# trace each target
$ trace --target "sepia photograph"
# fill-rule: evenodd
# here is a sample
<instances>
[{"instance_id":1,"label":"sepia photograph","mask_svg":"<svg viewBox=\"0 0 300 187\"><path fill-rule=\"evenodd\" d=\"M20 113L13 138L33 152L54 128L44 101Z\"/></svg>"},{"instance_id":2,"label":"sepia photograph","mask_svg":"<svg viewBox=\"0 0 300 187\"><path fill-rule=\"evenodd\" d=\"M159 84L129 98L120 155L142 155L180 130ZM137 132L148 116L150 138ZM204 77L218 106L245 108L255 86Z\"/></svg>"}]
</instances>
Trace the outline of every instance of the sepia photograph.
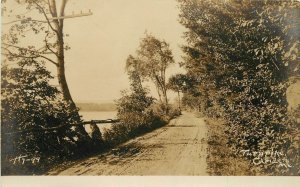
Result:
<instances>
[{"instance_id":1,"label":"sepia photograph","mask_svg":"<svg viewBox=\"0 0 300 187\"><path fill-rule=\"evenodd\" d=\"M292 0L106 0L1 0L1 176L208 176L300 176L300 1Z\"/></svg>"}]
</instances>

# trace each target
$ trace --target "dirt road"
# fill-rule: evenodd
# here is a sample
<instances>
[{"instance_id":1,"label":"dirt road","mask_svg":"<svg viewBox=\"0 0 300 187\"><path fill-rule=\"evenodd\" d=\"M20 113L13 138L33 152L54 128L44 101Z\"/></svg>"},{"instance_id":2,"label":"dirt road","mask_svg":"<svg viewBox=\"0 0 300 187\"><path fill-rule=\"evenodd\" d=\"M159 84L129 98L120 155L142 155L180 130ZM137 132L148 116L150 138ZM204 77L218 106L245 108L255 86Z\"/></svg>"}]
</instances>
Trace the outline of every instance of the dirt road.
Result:
<instances>
[{"instance_id":1,"label":"dirt road","mask_svg":"<svg viewBox=\"0 0 300 187\"><path fill-rule=\"evenodd\" d=\"M50 175L208 175L206 171L206 125L203 119L194 117L194 114L185 112L178 118L173 120L167 125L150 133L132 140L104 154L92 157L76 163L64 169L49 172Z\"/></svg>"}]
</instances>

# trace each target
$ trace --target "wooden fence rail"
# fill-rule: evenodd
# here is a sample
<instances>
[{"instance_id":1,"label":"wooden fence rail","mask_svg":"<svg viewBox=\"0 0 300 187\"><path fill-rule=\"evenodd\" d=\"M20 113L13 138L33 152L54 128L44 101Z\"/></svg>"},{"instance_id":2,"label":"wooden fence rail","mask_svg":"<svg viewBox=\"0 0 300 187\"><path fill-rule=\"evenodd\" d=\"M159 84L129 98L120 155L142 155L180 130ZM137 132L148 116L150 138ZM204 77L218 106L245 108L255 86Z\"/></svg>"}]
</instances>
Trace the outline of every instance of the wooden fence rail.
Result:
<instances>
[{"instance_id":1,"label":"wooden fence rail","mask_svg":"<svg viewBox=\"0 0 300 187\"><path fill-rule=\"evenodd\" d=\"M2 132L2 134L6 135L19 134L33 132L53 131L56 130L66 127L71 127L80 125L97 124L112 123L116 123L120 121L121 120L115 119L108 119L104 120L96 120L84 121L80 123L72 124L65 124L54 127L48 128L41 127L39 128L34 128L26 130L17 131L13 132Z\"/></svg>"}]
</instances>

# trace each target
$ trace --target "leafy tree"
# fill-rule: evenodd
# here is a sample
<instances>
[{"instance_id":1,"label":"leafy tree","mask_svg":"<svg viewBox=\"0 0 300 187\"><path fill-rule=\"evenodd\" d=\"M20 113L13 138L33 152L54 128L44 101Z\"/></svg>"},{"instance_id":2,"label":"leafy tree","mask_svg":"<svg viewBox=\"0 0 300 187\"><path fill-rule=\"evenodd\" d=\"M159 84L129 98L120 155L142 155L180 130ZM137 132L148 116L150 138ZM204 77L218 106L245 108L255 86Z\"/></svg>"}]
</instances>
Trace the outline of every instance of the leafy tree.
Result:
<instances>
[{"instance_id":1,"label":"leafy tree","mask_svg":"<svg viewBox=\"0 0 300 187\"><path fill-rule=\"evenodd\" d=\"M154 102L154 98L150 96L147 96L148 92L142 85L142 80L140 76L140 72L139 72L137 67L139 64L136 58L130 55L127 59L126 64L126 70L128 74L131 84L130 88L130 92L122 91L122 98L118 99L116 103L118 112L117 115L120 120L120 124L113 125L112 130L108 131L111 133L108 138L115 137L116 140L112 141L119 143L123 141L128 139L128 137L133 137L140 133L152 128L153 123L156 119L152 110L151 106Z\"/></svg>"},{"instance_id":2,"label":"leafy tree","mask_svg":"<svg viewBox=\"0 0 300 187\"><path fill-rule=\"evenodd\" d=\"M180 97L180 92L183 92L184 91L187 80L187 77L185 75L181 74L178 74L171 76L169 79L167 86L168 88L176 92L177 92L178 96L178 107L181 112L181 106L180 102L181 104Z\"/></svg>"},{"instance_id":3,"label":"leafy tree","mask_svg":"<svg viewBox=\"0 0 300 187\"><path fill-rule=\"evenodd\" d=\"M299 3L295 2L253 1L211 1L179 0L181 8L180 21L189 31L184 34L188 44L183 47L185 54L185 66L189 73L199 81L198 90L203 95L207 95L206 100L210 107L206 108L206 114L219 114L228 120L228 131L231 135L229 142L237 152L244 149L248 149L252 151L262 151L275 150L287 153L291 146L290 142L285 134L291 130L298 131L287 118L286 90L289 83L290 76L299 74L299 62L297 58L299 51L299 23L294 20L299 20ZM278 173L296 173L290 168L281 168L277 165L268 164L258 169L262 171ZM292 155L294 164L298 160Z\"/></svg>"},{"instance_id":4,"label":"leafy tree","mask_svg":"<svg viewBox=\"0 0 300 187\"><path fill-rule=\"evenodd\" d=\"M8 17L14 15L14 10L8 10L13 6L19 5L19 11L23 10L27 12L25 14L17 12L15 20L9 23L10 27L8 33L4 33L2 36L2 53L8 61L15 62L21 59L36 59L44 62L53 64L57 70L57 77L61 93L63 94L63 99L70 104L69 105L73 111L76 111L76 106L71 96L66 79L65 72L65 50L68 50L70 47L64 43L64 37L66 36L63 31L64 27L64 21L65 11L68 0L62 0L60 6L58 6L56 0L43 1L35 0L25 0L21 1L17 0L18 1L1 1L3 8L2 8L4 16ZM79 138L81 142L88 141L89 137L81 124L75 128L81 134ZM41 39L41 42L37 44L25 45L27 38L34 36ZM77 121L80 122L80 117L77 112Z\"/></svg>"},{"instance_id":5,"label":"leafy tree","mask_svg":"<svg viewBox=\"0 0 300 187\"><path fill-rule=\"evenodd\" d=\"M131 55L129 55L126 61L126 65L125 68L128 74L129 78L129 79L131 82L131 89L133 92L140 93L144 93L141 95L144 95L145 90L143 87L142 83L141 72L139 72L140 66L141 65L137 59Z\"/></svg>"},{"instance_id":6,"label":"leafy tree","mask_svg":"<svg viewBox=\"0 0 300 187\"><path fill-rule=\"evenodd\" d=\"M142 80L140 76L140 72L137 70L138 62L134 57L130 55L127 59L126 66L126 70L128 73L129 78L131 82L131 93L132 94L128 95L124 92L123 91L124 96L123 97L118 103L118 117L122 118L122 114L133 113L137 113L138 115L142 115L145 111L146 109L150 107L154 100L152 97L148 97L147 95L148 91L142 86Z\"/></svg>"},{"instance_id":7,"label":"leafy tree","mask_svg":"<svg viewBox=\"0 0 300 187\"><path fill-rule=\"evenodd\" d=\"M174 62L173 58L172 53L169 47L169 44L154 37L154 36L147 34L146 37L141 39L140 45L137 51L137 56L136 58L137 62L136 69L139 73L141 78L146 79L150 79L155 85L158 93L159 99L164 108L165 112L168 113L168 101L167 94L166 69ZM130 66L130 64L127 65Z\"/></svg>"}]
</instances>

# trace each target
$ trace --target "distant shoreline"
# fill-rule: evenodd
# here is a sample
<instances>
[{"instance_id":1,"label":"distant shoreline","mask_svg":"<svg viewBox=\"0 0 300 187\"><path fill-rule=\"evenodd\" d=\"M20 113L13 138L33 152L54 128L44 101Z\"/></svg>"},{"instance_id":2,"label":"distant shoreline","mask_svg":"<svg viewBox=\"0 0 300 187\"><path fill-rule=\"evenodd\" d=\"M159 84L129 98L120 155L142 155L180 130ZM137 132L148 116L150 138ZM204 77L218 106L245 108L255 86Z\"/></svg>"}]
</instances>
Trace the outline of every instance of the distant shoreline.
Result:
<instances>
[{"instance_id":1,"label":"distant shoreline","mask_svg":"<svg viewBox=\"0 0 300 187\"><path fill-rule=\"evenodd\" d=\"M96 113L101 112L105 112L109 113L113 112L117 112L117 110L81 110L80 108L79 113L84 113L82 112L87 113L93 113L98 112Z\"/></svg>"},{"instance_id":2,"label":"distant shoreline","mask_svg":"<svg viewBox=\"0 0 300 187\"><path fill-rule=\"evenodd\" d=\"M81 110L79 111L86 112L101 112L116 111L117 109L116 105L113 103L76 103L77 107Z\"/></svg>"}]
</instances>

